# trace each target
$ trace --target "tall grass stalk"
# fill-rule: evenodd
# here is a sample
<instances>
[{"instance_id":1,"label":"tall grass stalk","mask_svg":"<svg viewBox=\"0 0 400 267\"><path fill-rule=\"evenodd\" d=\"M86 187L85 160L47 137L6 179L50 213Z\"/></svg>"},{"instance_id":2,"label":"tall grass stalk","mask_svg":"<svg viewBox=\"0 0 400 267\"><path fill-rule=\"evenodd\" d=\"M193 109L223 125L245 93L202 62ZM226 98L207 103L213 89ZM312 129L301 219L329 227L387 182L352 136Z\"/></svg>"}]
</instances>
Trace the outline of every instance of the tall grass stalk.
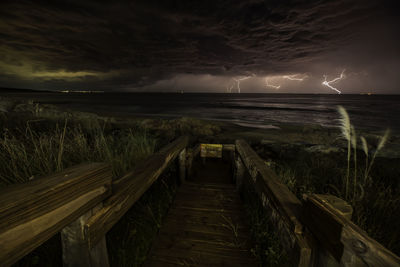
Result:
<instances>
[{"instance_id":1,"label":"tall grass stalk","mask_svg":"<svg viewBox=\"0 0 400 267\"><path fill-rule=\"evenodd\" d=\"M340 128L342 135L347 141L347 168L345 180L345 197L347 200L349 193L349 184L350 168L351 148L351 125L349 116L345 108L341 106L338 106L338 111L341 117L339 120L340 124Z\"/></svg>"},{"instance_id":2,"label":"tall grass stalk","mask_svg":"<svg viewBox=\"0 0 400 267\"><path fill-rule=\"evenodd\" d=\"M353 157L354 163L354 169L353 186L353 200L357 199L356 198L357 186L357 139L356 132L354 126L351 126L351 142L353 149L354 153Z\"/></svg>"},{"instance_id":3,"label":"tall grass stalk","mask_svg":"<svg viewBox=\"0 0 400 267\"><path fill-rule=\"evenodd\" d=\"M367 180L367 174L368 166L369 154L368 145L366 139L362 136L360 137L362 145L362 146L365 156L365 164L364 175L364 179L363 183L365 184Z\"/></svg>"},{"instance_id":4,"label":"tall grass stalk","mask_svg":"<svg viewBox=\"0 0 400 267\"><path fill-rule=\"evenodd\" d=\"M378 143L377 147L373 155L370 163L368 167L366 172L365 176L367 179L369 174L371 170L371 169L376 157L379 152L385 145L388 139L390 134L390 130L388 129L387 129L382 137L380 137L380 139Z\"/></svg>"}]
</instances>

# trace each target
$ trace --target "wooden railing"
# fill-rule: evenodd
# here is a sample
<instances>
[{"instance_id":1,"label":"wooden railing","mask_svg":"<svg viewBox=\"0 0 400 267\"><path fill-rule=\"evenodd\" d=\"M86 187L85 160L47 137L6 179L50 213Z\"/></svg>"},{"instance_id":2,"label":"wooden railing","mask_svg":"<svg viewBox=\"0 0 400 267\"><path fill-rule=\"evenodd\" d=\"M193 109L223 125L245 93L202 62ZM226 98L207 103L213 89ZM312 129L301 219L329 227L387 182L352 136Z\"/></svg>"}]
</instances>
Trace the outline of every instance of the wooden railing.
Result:
<instances>
[{"instance_id":1,"label":"wooden railing","mask_svg":"<svg viewBox=\"0 0 400 267\"><path fill-rule=\"evenodd\" d=\"M271 216L271 220L279 232L281 243L288 253L293 266L400 266L400 258L373 239L351 221L351 207L341 199L330 195L304 195L304 200L300 201L288 188L279 181L276 175L251 148L244 140L237 140L235 161L236 169L235 174L236 184L240 189L246 170L251 178L249 180L266 210Z\"/></svg>"},{"instance_id":2,"label":"wooden railing","mask_svg":"<svg viewBox=\"0 0 400 267\"><path fill-rule=\"evenodd\" d=\"M105 164L99 163L84 164L67 169L63 172L23 184L13 185L0 190L0 266L7 266L11 265L40 245L58 232L61 232L64 266L108 266L108 260L105 235L111 228L147 190L167 167L172 162L179 156L180 168L180 174L185 175L185 150L188 143L188 137L180 137L153 155L120 179L112 181L111 168Z\"/></svg>"},{"instance_id":3,"label":"wooden railing","mask_svg":"<svg viewBox=\"0 0 400 267\"><path fill-rule=\"evenodd\" d=\"M186 173L190 174L192 161L200 152L200 147L188 148L188 137L181 137L154 154L120 179L113 181L110 167L101 163L93 163L76 166L54 175L26 183L7 187L0 191L0 266L8 266L14 263L57 233L61 232L64 266L108 266L108 256L105 235L149 188L169 165L177 159L180 179L184 181ZM338 198L327 195L305 195L302 202L283 184L279 180L276 175L252 149L244 140L237 140L235 145L223 145L221 149L229 151L231 159L235 161L235 173L234 178L237 188L241 189L244 182L251 184L270 217L278 232L281 242L294 266L400 266L400 258L382 246L350 221L351 207Z\"/></svg>"}]
</instances>

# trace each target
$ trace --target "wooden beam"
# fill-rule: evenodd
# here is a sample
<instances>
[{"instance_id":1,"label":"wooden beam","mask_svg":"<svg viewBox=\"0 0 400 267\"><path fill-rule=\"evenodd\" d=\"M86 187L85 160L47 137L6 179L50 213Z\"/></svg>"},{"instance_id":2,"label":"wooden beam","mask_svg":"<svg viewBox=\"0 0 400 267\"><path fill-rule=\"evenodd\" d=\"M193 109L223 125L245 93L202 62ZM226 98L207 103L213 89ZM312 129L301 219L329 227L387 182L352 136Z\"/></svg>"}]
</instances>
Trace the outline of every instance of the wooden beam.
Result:
<instances>
[{"instance_id":1,"label":"wooden beam","mask_svg":"<svg viewBox=\"0 0 400 267\"><path fill-rule=\"evenodd\" d=\"M341 266L400 266L400 257L399 257L384 247L375 240L370 237L361 229L333 207L318 195L305 195L304 213L302 218L306 226L317 239L321 245L325 247L334 257Z\"/></svg>"},{"instance_id":2,"label":"wooden beam","mask_svg":"<svg viewBox=\"0 0 400 267\"><path fill-rule=\"evenodd\" d=\"M108 254L105 237L93 248L90 250L84 237L84 226L89 218L97 211L102 208L102 203L101 203L81 216L76 220L61 230L61 234L62 246L63 267L85 266L92 267L108 267L109 265Z\"/></svg>"},{"instance_id":3,"label":"wooden beam","mask_svg":"<svg viewBox=\"0 0 400 267\"><path fill-rule=\"evenodd\" d=\"M3 189L0 193L0 261L3 266L11 265L40 245L84 213L99 203L110 194L112 176L111 169L106 164L94 163L72 167L60 173L43 178L24 184L14 185Z\"/></svg>"},{"instance_id":4,"label":"wooden beam","mask_svg":"<svg viewBox=\"0 0 400 267\"><path fill-rule=\"evenodd\" d=\"M132 171L127 174L118 181L113 184L113 195L105 201L102 209L89 219L85 227L85 236L90 248L94 247L97 243L126 212L148 189L167 167L179 154L188 145L188 137L181 137L171 143L159 151L143 162Z\"/></svg>"},{"instance_id":5,"label":"wooden beam","mask_svg":"<svg viewBox=\"0 0 400 267\"><path fill-rule=\"evenodd\" d=\"M186 177L186 149L183 149L179 154L179 176L180 182L182 185L185 181Z\"/></svg>"},{"instance_id":6,"label":"wooden beam","mask_svg":"<svg viewBox=\"0 0 400 267\"><path fill-rule=\"evenodd\" d=\"M66 203L72 199L102 185L111 184L111 171L108 165L101 163L93 163L79 165L69 168L60 173L54 174L46 177L33 180L23 184L16 184L0 189L0 233L15 226L47 213L49 211Z\"/></svg>"},{"instance_id":7,"label":"wooden beam","mask_svg":"<svg viewBox=\"0 0 400 267\"><path fill-rule=\"evenodd\" d=\"M236 149L246 168L251 178L251 182L254 188L271 218L272 223L275 225L280 233L281 242L290 255L298 255L293 258L298 266L307 266L311 265L311 246L309 240L303 235L303 226L299 220L302 209L302 204L290 190L283 184L279 180L275 173L270 169L250 146L243 140L236 140Z\"/></svg>"}]
</instances>

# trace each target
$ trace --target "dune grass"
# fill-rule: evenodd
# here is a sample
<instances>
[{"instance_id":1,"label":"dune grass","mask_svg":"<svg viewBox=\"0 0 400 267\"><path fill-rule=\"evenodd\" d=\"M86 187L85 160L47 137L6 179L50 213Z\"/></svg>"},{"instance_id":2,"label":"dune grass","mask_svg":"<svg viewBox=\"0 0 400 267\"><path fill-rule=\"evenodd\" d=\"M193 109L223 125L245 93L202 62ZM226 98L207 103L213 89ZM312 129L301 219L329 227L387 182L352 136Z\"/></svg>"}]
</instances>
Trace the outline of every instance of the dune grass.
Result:
<instances>
[{"instance_id":1,"label":"dune grass","mask_svg":"<svg viewBox=\"0 0 400 267\"><path fill-rule=\"evenodd\" d=\"M67 167L84 162L105 162L111 164L115 179L119 177L138 162L153 153L156 146L156 140L148 135L144 130L138 129L127 129L120 131L106 132L105 125L99 125L89 130L84 130L80 124L70 126L67 119L66 121L49 126L50 130L42 131L36 130L28 122L23 129L4 130L0 135L0 182L2 186L17 183L23 183L41 176L60 171Z\"/></svg>"},{"instance_id":2,"label":"dune grass","mask_svg":"<svg viewBox=\"0 0 400 267\"><path fill-rule=\"evenodd\" d=\"M276 166L275 170L282 181L301 199L303 193L329 193L337 196L345 200L352 205L354 210L352 220L369 234L373 238L400 256L400 231L397 225L400 220L400 191L398 179L400 172L398 168L398 160L392 159L379 158L379 152L383 149L389 138L389 130L375 140L370 140L370 145L364 136L357 137L355 128L350 121L350 117L344 108L339 107L341 138L345 138L347 145L345 154L340 152L326 154L322 153L313 153L302 150L296 151L290 151L290 155L283 153L274 159Z\"/></svg>"}]
</instances>

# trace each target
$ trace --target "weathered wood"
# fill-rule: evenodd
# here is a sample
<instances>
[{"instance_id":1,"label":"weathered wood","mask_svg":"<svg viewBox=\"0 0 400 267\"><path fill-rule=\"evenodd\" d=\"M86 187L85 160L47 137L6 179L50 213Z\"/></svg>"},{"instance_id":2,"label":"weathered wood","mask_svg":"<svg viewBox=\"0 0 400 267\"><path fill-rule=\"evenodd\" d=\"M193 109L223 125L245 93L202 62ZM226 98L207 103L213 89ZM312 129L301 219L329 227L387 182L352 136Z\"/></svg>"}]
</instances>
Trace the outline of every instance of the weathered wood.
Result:
<instances>
[{"instance_id":1,"label":"weathered wood","mask_svg":"<svg viewBox=\"0 0 400 267\"><path fill-rule=\"evenodd\" d=\"M333 195L327 194L314 194L314 196L318 198L321 201L328 205L334 209L341 215L350 221L352 216L353 210L352 206L345 201Z\"/></svg>"},{"instance_id":2,"label":"weathered wood","mask_svg":"<svg viewBox=\"0 0 400 267\"><path fill-rule=\"evenodd\" d=\"M223 144L223 150L229 151L233 151L234 152L236 148L235 149L235 144Z\"/></svg>"},{"instance_id":3,"label":"weathered wood","mask_svg":"<svg viewBox=\"0 0 400 267\"><path fill-rule=\"evenodd\" d=\"M235 166L234 179L236 186L237 190L239 191L242 189L243 179L245 171L244 165L240 157L241 156L237 156L235 160Z\"/></svg>"},{"instance_id":4,"label":"weathered wood","mask_svg":"<svg viewBox=\"0 0 400 267\"><path fill-rule=\"evenodd\" d=\"M361 229L348 219L342 215L322 198L317 195L304 195L305 201L303 219L306 226L317 239L321 245L325 247L334 257L341 266L400 266L400 258L370 237Z\"/></svg>"},{"instance_id":5,"label":"weathered wood","mask_svg":"<svg viewBox=\"0 0 400 267\"><path fill-rule=\"evenodd\" d=\"M193 156L193 149L191 148L187 148L186 151L186 170L187 178L191 179L190 178L192 175Z\"/></svg>"},{"instance_id":6,"label":"weathered wood","mask_svg":"<svg viewBox=\"0 0 400 267\"><path fill-rule=\"evenodd\" d=\"M179 154L179 177L181 184L185 182L186 176L186 149L183 149Z\"/></svg>"},{"instance_id":7,"label":"weathered wood","mask_svg":"<svg viewBox=\"0 0 400 267\"><path fill-rule=\"evenodd\" d=\"M10 265L40 245L88 210L95 206L111 193L110 191L112 176L110 168L104 164L95 163L76 166L68 169L63 172L23 184L7 187L2 190L0 194L0 261L4 267Z\"/></svg>"},{"instance_id":8,"label":"weathered wood","mask_svg":"<svg viewBox=\"0 0 400 267\"><path fill-rule=\"evenodd\" d=\"M64 267L84 266L93 267L105 267L109 266L108 255L105 237L93 248L90 250L84 237L84 226L88 219L103 206L101 203L81 216L75 221L66 227L62 229L61 233L63 262Z\"/></svg>"},{"instance_id":9,"label":"weathered wood","mask_svg":"<svg viewBox=\"0 0 400 267\"><path fill-rule=\"evenodd\" d=\"M199 155L201 148L200 144L198 144L193 150L193 158L197 157Z\"/></svg>"},{"instance_id":10,"label":"weathered wood","mask_svg":"<svg viewBox=\"0 0 400 267\"><path fill-rule=\"evenodd\" d=\"M236 140L236 149L248 171L251 178L251 182L261 201L267 212L270 214L272 222L280 233L281 242L287 251L289 255L299 255L292 258L298 266L308 266L312 264L311 253L311 247L308 240L303 236L303 227L299 220L302 208L302 204L290 190L283 184L279 181L275 173L270 169L267 166L257 154L244 140Z\"/></svg>"},{"instance_id":11,"label":"weathered wood","mask_svg":"<svg viewBox=\"0 0 400 267\"><path fill-rule=\"evenodd\" d=\"M235 191L234 185L228 184L210 184L200 183L196 186L197 182L183 184L178 191L172 207L160 230L158 238L154 243L146 266L162 266L163 263L212 266L257 266L255 261L250 252L250 232L248 228L244 210L241 204L239 196ZM208 194L207 190L193 190L197 188L210 188L213 194Z\"/></svg>"},{"instance_id":12,"label":"weathered wood","mask_svg":"<svg viewBox=\"0 0 400 267\"><path fill-rule=\"evenodd\" d=\"M102 209L89 219L85 227L85 236L89 244L90 248L94 247L97 243L126 212L147 190L168 166L188 144L188 137L181 137L165 147L140 164L140 165L113 184L113 195L105 201Z\"/></svg>"}]
</instances>

